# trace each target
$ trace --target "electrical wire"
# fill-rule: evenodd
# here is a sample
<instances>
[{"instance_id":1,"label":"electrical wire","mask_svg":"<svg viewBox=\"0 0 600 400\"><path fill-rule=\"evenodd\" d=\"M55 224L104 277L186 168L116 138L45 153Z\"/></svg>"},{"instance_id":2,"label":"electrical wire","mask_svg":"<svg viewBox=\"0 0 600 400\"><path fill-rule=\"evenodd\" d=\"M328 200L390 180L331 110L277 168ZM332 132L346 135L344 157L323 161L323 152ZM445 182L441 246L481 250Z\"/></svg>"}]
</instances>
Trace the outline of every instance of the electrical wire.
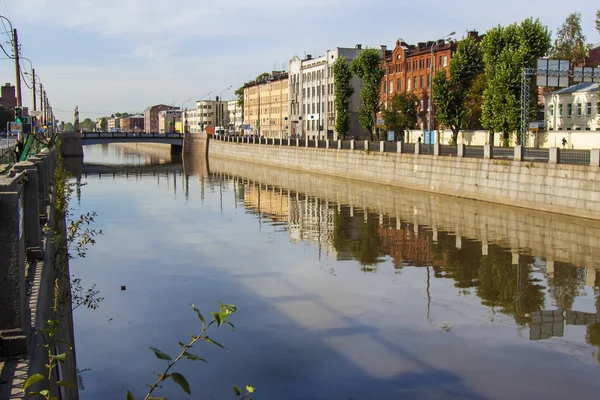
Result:
<instances>
[{"instance_id":1,"label":"electrical wire","mask_svg":"<svg viewBox=\"0 0 600 400\"><path fill-rule=\"evenodd\" d=\"M14 61L14 56L10 56L6 51L2 45L1 43L0 46L0 47L4 53L9 59L13 59Z\"/></svg>"}]
</instances>

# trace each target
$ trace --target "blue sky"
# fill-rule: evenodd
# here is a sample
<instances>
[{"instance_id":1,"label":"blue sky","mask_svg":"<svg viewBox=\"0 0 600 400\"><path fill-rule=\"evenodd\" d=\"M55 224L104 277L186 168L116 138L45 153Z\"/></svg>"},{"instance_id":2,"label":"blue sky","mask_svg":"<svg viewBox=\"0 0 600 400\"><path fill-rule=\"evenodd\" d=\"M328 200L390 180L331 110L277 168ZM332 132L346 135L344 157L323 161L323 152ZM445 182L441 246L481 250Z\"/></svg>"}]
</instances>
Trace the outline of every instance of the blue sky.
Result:
<instances>
[{"instance_id":1,"label":"blue sky","mask_svg":"<svg viewBox=\"0 0 600 400\"><path fill-rule=\"evenodd\" d=\"M0 14L8 16L18 30L23 55L31 59L59 119L72 121L72 109L78 104L82 116L94 118L120 111L134 112L156 103L181 105L187 98L198 99L210 91L214 97L231 84L235 88L264 71L279 68L295 55L318 55L336 47L353 47L357 42L374 48L384 44L392 48L399 37L410 43L437 39L455 30L459 39L469 30L484 32L492 26L520 21L534 15L555 32L570 12L581 11L583 28L589 42L600 43L600 36L594 26L595 12L599 5L592 1L576 2L570 6L555 0L507 0L503 1L473 0L427 0L411 3L379 0L305 0L301 2L266 0L229 0L220 2L196 0L0 0ZM11 60L2 59L0 63L1 81L15 83ZM24 87L23 98L25 106L31 105L31 91ZM225 100L233 97L233 90L223 94Z\"/></svg>"}]
</instances>

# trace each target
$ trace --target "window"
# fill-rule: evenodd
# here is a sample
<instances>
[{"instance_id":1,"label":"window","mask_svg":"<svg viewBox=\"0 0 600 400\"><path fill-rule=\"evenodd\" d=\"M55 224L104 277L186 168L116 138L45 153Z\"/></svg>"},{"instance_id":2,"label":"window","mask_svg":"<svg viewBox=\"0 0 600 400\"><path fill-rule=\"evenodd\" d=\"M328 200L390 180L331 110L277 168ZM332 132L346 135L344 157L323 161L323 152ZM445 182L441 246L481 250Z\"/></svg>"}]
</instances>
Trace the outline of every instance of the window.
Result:
<instances>
[{"instance_id":1,"label":"window","mask_svg":"<svg viewBox=\"0 0 600 400\"><path fill-rule=\"evenodd\" d=\"M397 84L396 91L399 92L401 91L401 80L399 77L397 80Z\"/></svg>"},{"instance_id":2,"label":"window","mask_svg":"<svg viewBox=\"0 0 600 400\"><path fill-rule=\"evenodd\" d=\"M418 83L418 82L416 75L413 79L414 89L417 90L419 88Z\"/></svg>"},{"instance_id":3,"label":"window","mask_svg":"<svg viewBox=\"0 0 600 400\"><path fill-rule=\"evenodd\" d=\"M422 74L420 77L420 86L423 90L424 86L424 77Z\"/></svg>"},{"instance_id":4,"label":"window","mask_svg":"<svg viewBox=\"0 0 600 400\"><path fill-rule=\"evenodd\" d=\"M303 97L306 97L306 90L307 89L303 88Z\"/></svg>"},{"instance_id":5,"label":"window","mask_svg":"<svg viewBox=\"0 0 600 400\"><path fill-rule=\"evenodd\" d=\"M387 81L384 81L384 93L387 93Z\"/></svg>"},{"instance_id":6,"label":"window","mask_svg":"<svg viewBox=\"0 0 600 400\"><path fill-rule=\"evenodd\" d=\"M567 106L567 117L570 118L571 118L572 114L572 103L569 103Z\"/></svg>"},{"instance_id":7,"label":"window","mask_svg":"<svg viewBox=\"0 0 600 400\"><path fill-rule=\"evenodd\" d=\"M592 110L592 104L593 103L589 102L586 105L586 114L587 116L591 116Z\"/></svg>"},{"instance_id":8,"label":"window","mask_svg":"<svg viewBox=\"0 0 600 400\"><path fill-rule=\"evenodd\" d=\"M411 81L410 77L408 78L407 79L407 91L410 91L411 89Z\"/></svg>"},{"instance_id":9,"label":"window","mask_svg":"<svg viewBox=\"0 0 600 400\"><path fill-rule=\"evenodd\" d=\"M441 56L439 56L439 60L438 67L443 65L443 57Z\"/></svg>"},{"instance_id":10,"label":"window","mask_svg":"<svg viewBox=\"0 0 600 400\"><path fill-rule=\"evenodd\" d=\"M312 90L312 95L314 98L315 94L315 88L313 85Z\"/></svg>"},{"instance_id":11,"label":"window","mask_svg":"<svg viewBox=\"0 0 600 400\"><path fill-rule=\"evenodd\" d=\"M320 103L317 103L317 113L318 113L322 112L320 110Z\"/></svg>"},{"instance_id":12,"label":"window","mask_svg":"<svg viewBox=\"0 0 600 400\"><path fill-rule=\"evenodd\" d=\"M325 84L321 85L321 92L322 90L321 94L324 95L325 95L325 85L323 85Z\"/></svg>"},{"instance_id":13,"label":"window","mask_svg":"<svg viewBox=\"0 0 600 400\"><path fill-rule=\"evenodd\" d=\"M443 65L444 67L447 66L447 56L444 56L443 58L444 62L443 60Z\"/></svg>"},{"instance_id":14,"label":"window","mask_svg":"<svg viewBox=\"0 0 600 400\"><path fill-rule=\"evenodd\" d=\"M424 107L424 103L423 99L420 99L420 111L423 111Z\"/></svg>"},{"instance_id":15,"label":"window","mask_svg":"<svg viewBox=\"0 0 600 400\"><path fill-rule=\"evenodd\" d=\"M390 81L389 84L389 93L393 93L393 81Z\"/></svg>"},{"instance_id":16,"label":"window","mask_svg":"<svg viewBox=\"0 0 600 400\"><path fill-rule=\"evenodd\" d=\"M562 117L563 113L563 104L561 104L563 103L559 104L558 115Z\"/></svg>"},{"instance_id":17,"label":"window","mask_svg":"<svg viewBox=\"0 0 600 400\"><path fill-rule=\"evenodd\" d=\"M312 129L314 132L315 128L315 122L316 122L313 118L312 122L311 126L312 125L311 131Z\"/></svg>"},{"instance_id":18,"label":"window","mask_svg":"<svg viewBox=\"0 0 600 400\"><path fill-rule=\"evenodd\" d=\"M303 104L303 113L305 116L306 112L306 106L307 105Z\"/></svg>"},{"instance_id":19,"label":"window","mask_svg":"<svg viewBox=\"0 0 600 400\"><path fill-rule=\"evenodd\" d=\"M549 114L550 116L554 116L554 106L552 103L549 107Z\"/></svg>"},{"instance_id":20,"label":"window","mask_svg":"<svg viewBox=\"0 0 600 400\"><path fill-rule=\"evenodd\" d=\"M581 116L582 114L582 105L581 103L577 103L577 116Z\"/></svg>"},{"instance_id":21,"label":"window","mask_svg":"<svg viewBox=\"0 0 600 400\"><path fill-rule=\"evenodd\" d=\"M429 58L427 58L426 65L427 68L429 69L431 65L431 59Z\"/></svg>"},{"instance_id":22,"label":"window","mask_svg":"<svg viewBox=\"0 0 600 400\"><path fill-rule=\"evenodd\" d=\"M431 87L431 76L429 73L427 76L428 87Z\"/></svg>"},{"instance_id":23,"label":"window","mask_svg":"<svg viewBox=\"0 0 600 400\"><path fill-rule=\"evenodd\" d=\"M312 108L312 112L310 113L314 114L315 112L315 103L312 103L311 110Z\"/></svg>"},{"instance_id":24,"label":"window","mask_svg":"<svg viewBox=\"0 0 600 400\"><path fill-rule=\"evenodd\" d=\"M400 72L400 64L396 64L395 69L397 74L398 73Z\"/></svg>"}]
</instances>

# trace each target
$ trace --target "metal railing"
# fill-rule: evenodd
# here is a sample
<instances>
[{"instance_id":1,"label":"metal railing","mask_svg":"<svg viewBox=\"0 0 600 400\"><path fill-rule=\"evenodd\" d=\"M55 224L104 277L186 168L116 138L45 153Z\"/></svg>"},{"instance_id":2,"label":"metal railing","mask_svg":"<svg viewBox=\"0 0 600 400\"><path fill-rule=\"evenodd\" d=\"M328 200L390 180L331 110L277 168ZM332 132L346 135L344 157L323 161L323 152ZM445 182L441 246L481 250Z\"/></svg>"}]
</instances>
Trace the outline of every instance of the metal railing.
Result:
<instances>
[{"instance_id":1,"label":"metal railing","mask_svg":"<svg viewBox=\"0 0 600 400\"><path fill-rule=\"evenodd\" d=\"M345 140L341 141L341 149L348 150L350 150L351 146L351 141L349 140Z\"/></svg>"},{"instance_id":2,"label":"metal railing","mask_svg":"<svg viewBox=\"0 0 600 400\"><path fill-rule=\"evenodd\" d=\"M484 156L484 150L483 146L465 146L465 152L464 157L473 158L483 158Z\"/></svg>"},{"instance_id":3,"label":"metal railing","mask_svg":"<svg viewBox=\"0 0 600 400\"><path fill-rule=\"evenodd\" d=\"M492 152L492 156L493 158L504 159L514 159L514 148L512 147L495 147L494 145Z\"/></svg>"},{"instance_id":4,"label":"metal railing","mask_svg":"<svg viewBox=\"0 0 600 400\"><path fill-rule=\"evenodd\" d=\"M385 152L389 152L396 153L397 151L397 142L390 142L386 141L385 143L384 141L384 150Z\"/></svg>"},{"instance_id":5,"label":"metal railing","mask_svg":"<svg viewBox=\"0 0 600 400\"><path fill-rule=\"evenodd\" d=\"M415 152L415 144L413 143L403 143L402 153L407 153L414 154Z\"/></svg>"},{"instance_id":6,"label":"metal railing","mask_svg":"<svg viewBox=\"0 0 600 400\"><path fill-rule=\"evenodd\" d=\"M458 147L455 145L440 145L440 156L457 156L458 152Z\"/></svg>"},{"instance_id":7,"label":"metal railing","mask_svg":"<svg viewBox=\"0 0 600 400\"><path fill-rule=\"evenodd\" d=\"M558 163L589 165L590 161L591 155L589 150L571 149L558 149Z\"/></svg>"},{"instance_id":8,"label":"metal railing","mask_svg":"<svg viewBox=\"0 0 600 400\"><path fill-rule=\"evenodd\" d=\"M364 143L364 141L360 140L355 140L354 143L354 149L357 150L365 150Z\"/></svg>"},{"instance_id":9,"label":"metal railing","mask_svg":"<svg viewBox=\"0 0 600 400\"><path fill-rule=\"evenodd\" d=\"M370 141L368 143L368 150L374 152L379 152L380 150L380 142L376 142Z\"/></svg>"},{"instance_id":10,"label":"metal railing","mask_svg":"<svg viewBox=\"0 0 600 400\"><path fill-rule=\"evenodd\" d=\"M318 143L318 148L326 148L326 142L327 144L326 140L319 140Z\"/></svg>"},{"instance_id":11,"label":"metal railing","mask_svg":"<svg viewBox=\"0 0 600 400\"><path fill-rule=\"evenodd\" d=\"M524 159L528 161L543 162L548 162L549 160L549 149L541 149L529 148L525 148L524 151ZM588 149L588 153L589 155L589 151Z\"/></svg>"}]
</instances>

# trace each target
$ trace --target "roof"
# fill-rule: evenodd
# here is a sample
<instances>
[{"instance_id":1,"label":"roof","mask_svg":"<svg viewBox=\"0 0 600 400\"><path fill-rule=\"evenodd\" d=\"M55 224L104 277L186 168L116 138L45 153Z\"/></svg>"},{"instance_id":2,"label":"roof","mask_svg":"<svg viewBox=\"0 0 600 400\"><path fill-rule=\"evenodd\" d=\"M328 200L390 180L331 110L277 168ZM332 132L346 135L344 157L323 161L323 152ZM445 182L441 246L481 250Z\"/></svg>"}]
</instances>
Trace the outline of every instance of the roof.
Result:
<instances>
[{"instance_id":1,"label":"roof","mask_svg":"<svg viewBox=\"0 0 600 400\"><path fill-rule=\"evenodd\" d=\"M600 84L596 83L588 82L584 82L575 85L552 92L551 94L563 95L564 94L570 94L580 92L596 92L600 90Z\"/></svg>"}]
</instances>

